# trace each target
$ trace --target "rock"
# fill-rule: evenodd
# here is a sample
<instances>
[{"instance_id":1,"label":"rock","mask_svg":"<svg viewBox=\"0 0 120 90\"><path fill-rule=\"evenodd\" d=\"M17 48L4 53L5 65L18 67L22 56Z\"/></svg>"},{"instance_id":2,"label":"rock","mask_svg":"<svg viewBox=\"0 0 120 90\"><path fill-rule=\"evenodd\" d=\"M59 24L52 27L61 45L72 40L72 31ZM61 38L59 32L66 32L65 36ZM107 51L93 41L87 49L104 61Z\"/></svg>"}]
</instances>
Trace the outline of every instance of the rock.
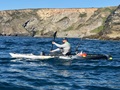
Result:
<instances>
[{"instance_id":1,"label":"rock","mask_svg":"<svg viewBox=\"0 0 120 90\"><path fill-rule=\"evenodd\" d=\"M105 25L111 25L110 29L112 27L116 28L114 31L115 34L119 29L120 28L116 27L119 21L117 16L115 15L119 15L119 11L117 11L116 7L108 7L104 8L88 8L80 9L82 8L72 9L36 9L18 10L14 10L0 11L0 34L2 35L27 36L43 37L43 36L47 37L51 37L54 32L58 30L57 37L87 37L94 36L94 38L98 38L94 35L98 35L100 31L101 32L105 32L100 34L102 35L112 32L113 29L108 31L105 27L103 31L104 24L106 28L107 26ZM113 10L115 14L111 14L111 13ZM109 22L112 21L111 23ZM111 19L112 18L114 19Z\"/></svg>"},{"instance_id":2,"label":"rock","mask_svg":"<svg viewBox=\"0 0 120 90\"><path fill-rule=\"evenodd\" d=\"M103 32L102 30L99 34L101 39L102 38L109 38L115 40L120 40L120 4L108 17L105 22Z\"/></svg>"}]
</instances>

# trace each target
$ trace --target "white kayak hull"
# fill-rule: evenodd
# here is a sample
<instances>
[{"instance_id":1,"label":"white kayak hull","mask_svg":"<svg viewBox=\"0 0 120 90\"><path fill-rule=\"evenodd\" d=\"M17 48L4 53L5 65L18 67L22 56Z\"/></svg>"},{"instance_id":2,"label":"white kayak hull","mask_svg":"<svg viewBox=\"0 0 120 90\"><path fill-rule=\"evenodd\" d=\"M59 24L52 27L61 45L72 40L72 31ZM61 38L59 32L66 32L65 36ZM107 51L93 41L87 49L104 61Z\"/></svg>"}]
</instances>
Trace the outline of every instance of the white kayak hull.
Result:
<instances>
[{"instance_id":1,"label":"white kayak hull","mask_svg":"<svg viewBox=\"0 0 120 90\"><path fill-rule=\"evenodd\" d=\"M62 56L52 56L48 55L47 57L47 55L43 56L45 55L41 55L27 54L23 54L13 53L9 53L12 58L22 58L35 59L43 59L41 60L50 59L56 58L59 59L68 59L66 60L71 59L98 59L96 60L101 59L107 59L112 60L112 57L107 55L97 54L89 54L85 57L80 56L76 55Z\"/></svg>"},{"instance_id":2,"label":"white kayak hull","mask_svg":"<svg viewBox=\"0 0 120 90\"><path fill-rule=\"evenodd\" d=\"M14 58L24 58L37 59L50 59L55 57L53 56L43 56L30 54L22 54L14 53L10 53L11 57Z\"/></svg>"},{"instance_id":3,"label":"white kayak hull","mask_svg":"<svg viewBox=\"0 0 120 90\"><path fill-rule=\"evenodd\" d=\"M78 57L76 55L68 56L44 56L40 55L28 54L23 54L13 53L9 53L12 58L23 58L36 59L50 59L54 58L63 59L76 59Z\"/></svg>"}]
</instances>

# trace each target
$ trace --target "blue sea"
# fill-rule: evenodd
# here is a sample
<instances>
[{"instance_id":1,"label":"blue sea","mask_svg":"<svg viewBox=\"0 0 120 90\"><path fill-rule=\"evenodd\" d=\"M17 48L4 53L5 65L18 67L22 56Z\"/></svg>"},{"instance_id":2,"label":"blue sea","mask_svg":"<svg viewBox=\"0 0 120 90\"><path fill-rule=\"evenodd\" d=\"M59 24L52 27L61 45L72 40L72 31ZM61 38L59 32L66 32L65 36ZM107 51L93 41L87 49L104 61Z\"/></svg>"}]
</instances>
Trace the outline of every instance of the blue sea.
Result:
<instances>
[{"instance_id":1,"label":"blue sea","mask_svg":"<svg viewBox=\"0 0 120 90\"><path fill-rule=\"evenodd\" d=\"M91 40L75 38L68 38L68 39L72 46L72 52L75 52L76 47L79 45L79 46L78 50L81 51L92 54L107 54L112 55L113 59L111 60L106 60L102 59L96 60L62 60L52 59L48 60L30 59L14 59L8 54L11 53L21 53L28 54L33 53L31 54L39 55L42 50L46 53L44 54L48 54L51 49L51 42L54 38L23 37L22 37L1 36L0 39L0 90L120 90L120 41L109 41ZM62 38L55 38L56 42L61 43ZM52 48L56 48L55 46Z\"/></svg>"}]
</instances>

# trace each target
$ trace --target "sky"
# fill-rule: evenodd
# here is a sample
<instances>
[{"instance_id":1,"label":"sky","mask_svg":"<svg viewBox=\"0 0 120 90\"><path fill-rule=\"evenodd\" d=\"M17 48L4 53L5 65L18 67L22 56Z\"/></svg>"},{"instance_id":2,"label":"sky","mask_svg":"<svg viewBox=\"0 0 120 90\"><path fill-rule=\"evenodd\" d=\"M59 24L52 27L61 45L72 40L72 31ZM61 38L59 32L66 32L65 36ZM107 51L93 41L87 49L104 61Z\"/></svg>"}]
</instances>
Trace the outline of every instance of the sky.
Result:
<instances>
[{"instance_id":1,"label":"sky","mask_svg":"<svg viewBox=\"0 0 120 90\"><path fill-rule=\"evenodd\" d=\"M94 7L98 8L101 7L116 6L120 5L120 0L1 0L0 3L0 10L7 10L22 9L31 9L46 8L89 8Z\"/></svg>"}]
</instances>

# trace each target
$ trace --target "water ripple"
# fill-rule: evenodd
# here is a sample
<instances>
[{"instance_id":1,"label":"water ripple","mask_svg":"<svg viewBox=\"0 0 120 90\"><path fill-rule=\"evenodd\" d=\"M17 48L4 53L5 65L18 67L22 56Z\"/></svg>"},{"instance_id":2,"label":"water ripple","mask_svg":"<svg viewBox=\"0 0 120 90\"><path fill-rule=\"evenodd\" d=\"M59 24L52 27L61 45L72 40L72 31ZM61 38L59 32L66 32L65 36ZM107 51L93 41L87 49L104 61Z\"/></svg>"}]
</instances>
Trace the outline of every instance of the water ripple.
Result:
<instances>
[{"instance_id":1,"label":"water ripple","mask_svg":"<svg viewBox=\"0 0 120 90\"><path fill-rule=\"evenodd\" d=\"M0 40L1 43L0 48L1 52L0 53L0 89L3 90L9 90L7 89L16 90L67 90L119 90L120 88L120 76L119 78L120 72L120 42L118 41L109 41L89 40L81 40L77 38L70 38L69 41L72 45L72 51L74 51L76 46L80 43L80 48L79 46L78 50L87 52L88 53L94 53L111 54L114 60L64 60L52 59L48 60L30 59L11 59L9 54L10 52L21 53L27 53L40 54L41 51L46 51L44 52L48 54L51 47L51 42L54 38L43 38L23 37L1 37ZM55 41L61 43L61 38L59 38Z\"/></svg>"}]
</instances>

